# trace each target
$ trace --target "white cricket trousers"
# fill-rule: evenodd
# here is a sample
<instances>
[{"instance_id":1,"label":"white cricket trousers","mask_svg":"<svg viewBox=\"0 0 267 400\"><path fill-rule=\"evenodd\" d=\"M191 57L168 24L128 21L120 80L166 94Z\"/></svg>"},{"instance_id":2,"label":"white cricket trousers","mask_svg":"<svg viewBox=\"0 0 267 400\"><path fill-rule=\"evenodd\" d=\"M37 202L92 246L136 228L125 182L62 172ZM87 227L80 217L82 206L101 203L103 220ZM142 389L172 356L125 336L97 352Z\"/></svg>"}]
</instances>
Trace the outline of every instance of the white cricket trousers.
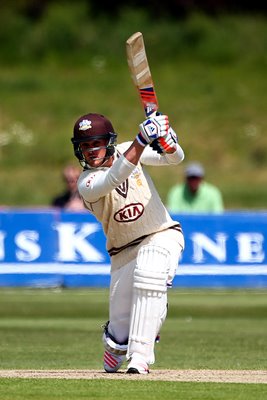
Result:
<instances>
[{"instance_id":1,"label":"white cricket trousers","mask_svg":"<svg viewBox=\"0 0 267 400\"><path fill-rule=\"evenodd\" d=\"M141 358L149 364L154 363L154 347L155 339L166 317L167 309L167 283L171 282L175 275L179 260L184 247L184 238L182 233L173 229L169 229L149 236L133 249L124 251L112 259L110 290L109 317L109 331L113 336L118 344L122 344L128 341L128 346L127 359L131 359L134 356ZM129 261L129 254L132 256Z\"/></svg>"}]
</instances>

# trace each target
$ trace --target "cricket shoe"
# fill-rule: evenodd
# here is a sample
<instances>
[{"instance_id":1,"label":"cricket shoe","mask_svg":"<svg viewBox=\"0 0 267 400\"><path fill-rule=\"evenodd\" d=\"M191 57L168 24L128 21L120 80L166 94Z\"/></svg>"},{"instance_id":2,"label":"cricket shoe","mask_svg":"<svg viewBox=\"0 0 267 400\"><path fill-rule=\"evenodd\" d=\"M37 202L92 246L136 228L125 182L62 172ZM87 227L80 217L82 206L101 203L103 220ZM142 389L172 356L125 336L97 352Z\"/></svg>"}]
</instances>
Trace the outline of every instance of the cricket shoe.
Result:
<instances>
[{"instance_id":1,"label":"cricket shoe","mask_svg":"<svg viewBox=\"0 0 267 400\"><path fill-rule=\"evenodd\" d=\"M137 358L132 358L128 366L126 373L129 374L147 374L149 373L149 369L147 363L141 359Z\"/></svg>"},{"instance_id":2,"label":"cricket shoe","mask_svg":"<svg viewBox=\"0 0 267 400\"><path fill-rule=\"evenodd\" d=\"M117 372L123 363L126 357L124 356L126 355L120 355L112 353L107 350L105 350L104 355L104 368L106 372L111 373Z\"/></svg>"}]
</instances>

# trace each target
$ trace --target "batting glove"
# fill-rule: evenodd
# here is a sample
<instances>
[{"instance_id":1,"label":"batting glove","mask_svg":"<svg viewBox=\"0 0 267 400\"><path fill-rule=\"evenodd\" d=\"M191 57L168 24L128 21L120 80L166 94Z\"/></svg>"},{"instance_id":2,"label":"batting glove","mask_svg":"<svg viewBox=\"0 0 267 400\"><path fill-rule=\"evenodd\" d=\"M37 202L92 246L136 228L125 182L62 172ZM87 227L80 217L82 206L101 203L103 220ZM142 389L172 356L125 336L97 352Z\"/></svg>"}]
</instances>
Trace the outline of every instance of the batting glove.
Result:
<instances>
[{"instance_id":1,"label":"batting glove","mask_svg":"<svg viewBox=\"0 0 267 400\"><path fill-rule=\"evenodd\" d=\"M167 153L172 153L174 149L175 151L176 149L176 144L178 143L178 139L176 134L174 130L170 127L167 134L165 136L157 138L157 139L153 141L150 145L154 151L155 151L160 154Z\"/></svg>"},{"instance_id":2,"label":"batting glove","mask_svg":"<svg viewBox=\"0 0 267 400\"><path fill-rule=\"evenodd\" d=\"M137 137L138 142L143 146L147 146L146 145L151 143L156 139L160 137L163 137L167 135L169 128L169 121L167 116L165 115L157 115L157 116L150 118L146 120L141 124L139 126L140 131Z\"/></svg>"}]
</instances>

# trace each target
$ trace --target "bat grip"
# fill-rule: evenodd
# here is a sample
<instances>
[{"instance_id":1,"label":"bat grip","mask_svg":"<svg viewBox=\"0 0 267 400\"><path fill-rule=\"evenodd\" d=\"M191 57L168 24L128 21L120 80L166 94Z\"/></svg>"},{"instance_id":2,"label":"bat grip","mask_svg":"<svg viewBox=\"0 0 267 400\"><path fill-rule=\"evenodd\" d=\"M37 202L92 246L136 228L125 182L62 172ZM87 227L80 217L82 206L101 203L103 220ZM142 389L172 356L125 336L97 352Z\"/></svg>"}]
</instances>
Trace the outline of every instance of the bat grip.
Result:
<instances>
[{"instance_id":1,"label":"bat grip","mask_svg":"<svg viewBox=\"0 0 267 400\"><path fill-rule=\"evenodd\" d=\"M146 119L150 118L151 116L152 118L158 115L161 115L161 113L157 111L154 111L154 112L150 114L146 114Z\"/></svg>"}]
</instances>

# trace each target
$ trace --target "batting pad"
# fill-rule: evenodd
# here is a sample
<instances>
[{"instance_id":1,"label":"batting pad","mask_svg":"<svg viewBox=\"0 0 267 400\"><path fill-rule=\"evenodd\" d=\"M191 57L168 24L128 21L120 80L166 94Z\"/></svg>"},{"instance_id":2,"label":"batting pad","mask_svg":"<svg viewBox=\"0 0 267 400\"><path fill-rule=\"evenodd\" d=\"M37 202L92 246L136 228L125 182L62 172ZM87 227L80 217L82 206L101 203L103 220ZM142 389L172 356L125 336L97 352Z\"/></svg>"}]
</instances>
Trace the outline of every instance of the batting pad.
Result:
<instances>
[{"instance_id":1,"label":"batting pad","mask_svg":"<svg viewBox=\"0 0 267 400\"><path fill-rule=\"evenodd\" d=\"M127 356L128 359L137 356L142 358L148 364L154 363L154 347L155 339L166 316L167 302L167 279L169 270L170 256L169 251L159 246L151 245L144 245L141 249L138 255L136 268L134 273L133 292L133 297L129 337Z\"/></svg>"}]
</instances>

